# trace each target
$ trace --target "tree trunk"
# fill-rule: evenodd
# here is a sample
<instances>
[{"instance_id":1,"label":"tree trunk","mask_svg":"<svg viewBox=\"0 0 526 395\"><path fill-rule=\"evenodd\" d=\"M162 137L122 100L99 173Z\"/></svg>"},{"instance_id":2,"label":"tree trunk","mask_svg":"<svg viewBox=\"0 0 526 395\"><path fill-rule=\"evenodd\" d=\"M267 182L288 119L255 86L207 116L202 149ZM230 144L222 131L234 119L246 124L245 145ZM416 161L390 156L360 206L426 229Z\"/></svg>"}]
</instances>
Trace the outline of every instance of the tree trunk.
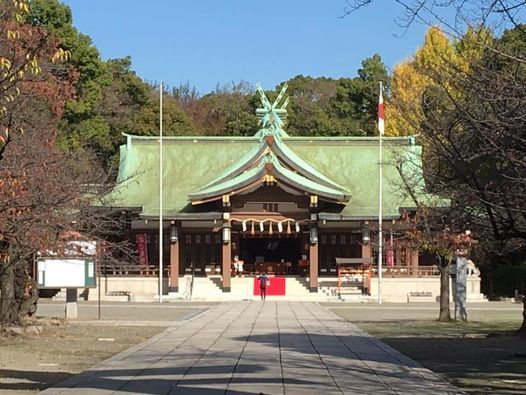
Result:
<instances>
[{"instance_id":1,"label":"tree trunk","mask_svg":"<svg viewBox=\"0 0 526 395\"><path fill-rule=\"evenodd\" d=\"M0 265L0 289L1 293L0 298L0 323L5 324L14 324L18 322L18 304L15 297L15 287L14 270L13 265L7 262L2 262Z\"/></svg>"},{"instance_id":2,"label":"tree trunk","mask_svg":"<svg viewBox=\"0 0 526 395\"><path fill-rule=\"evenodd\" d=\"M18 310L18 317L21 322L25 317L33 315L36 311L37 307L37 303L39 299L38 292L38 286L35 280L28 277L25 284L24 290L24 294Z\"/></svg>"},{"instance_id":3,"label":"tree trunk","mask_svg":"<svg viewBox=\"0 0 526 395\"><path fill-rule=\"evenodd\" d=\"M19 324L24 317L34 314L36 310L36 304L38 300L38 291L36 282L31 277L27 269L29 262L14 254L10 254L0 262L0 324ZM8 254L13 252L8 248Z\"/></svg>"},{"instance_id":4,"label":"tree trunk","mask_svg":"<svg viewBox=\"0 0 526 395\"><path fill-rule=\"evenodd\" d=\"M516 334L520 337L522 338L526 338L526 295L523 295L523 320L522 324L520 328L517 332Z\"/></svg>"},{"instance_id":5,"label":"tree trunk","mask_svg":"<svg viewBox=\"0 0 526 395\"><path fill-rule=\"evenodd\" d=\"M444 263L441 259L440 262L440 311L438 321L446 322L451 320L450 311L450 303L449 296L450 292L449 269L449 263Z\"/></svg>"}]
</instances>

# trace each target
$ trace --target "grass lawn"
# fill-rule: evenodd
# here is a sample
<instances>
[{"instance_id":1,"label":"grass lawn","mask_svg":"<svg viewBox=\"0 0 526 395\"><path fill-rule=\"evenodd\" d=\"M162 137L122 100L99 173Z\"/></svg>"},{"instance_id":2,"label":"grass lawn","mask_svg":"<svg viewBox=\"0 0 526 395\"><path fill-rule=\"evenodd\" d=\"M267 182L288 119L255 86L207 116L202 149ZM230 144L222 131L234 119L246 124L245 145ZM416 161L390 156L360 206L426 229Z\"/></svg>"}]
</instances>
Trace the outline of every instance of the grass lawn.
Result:
<instances>
[{"instance_id":1,"label":"grass lawn","mask_svg":"<svg viewBox=\"0 0 526 395\"><path fill-rule=\"evenodd\" d=\"M526 394L526 340L508 335L520 326L520 315L509 311L494 311L488 310L474 315L477 320L469 322L454 322L443 323L427 318L414 318L416 311L410 312L411 319L406 319L401 309L397 318L386 319L381 313L381 307L370 310L366 320L365 311L359 311L357 315L351 306L349 309L338 307L332 311L356 324L362 329L379 338L394 348L417 361L426 367L440 374L450 382L469 393ZM422 316L427 316L428 312L424 312ZM488 337L490 333L496 335ZM360 317L357 321L354 316Z\"/></svg>"}]
</instances>

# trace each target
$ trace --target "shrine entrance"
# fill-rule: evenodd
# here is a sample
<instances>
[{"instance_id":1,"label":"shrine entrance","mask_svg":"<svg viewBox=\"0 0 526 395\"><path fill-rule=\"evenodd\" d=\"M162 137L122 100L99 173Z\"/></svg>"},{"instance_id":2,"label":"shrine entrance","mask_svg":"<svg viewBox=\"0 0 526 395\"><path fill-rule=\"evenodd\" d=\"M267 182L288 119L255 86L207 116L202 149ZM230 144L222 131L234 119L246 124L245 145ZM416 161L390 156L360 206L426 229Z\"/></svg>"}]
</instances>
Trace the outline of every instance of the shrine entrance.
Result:
<instances>
[{"instance_id":1,"label":"shrine entrance","mask_svg":"<svg viewBox=\"0 0 526 395\"><path fill-rule=\"evenodd\" d=\"M239 258L245 262L245 271L258 273L262 271L272 274L278 274L282 275L289 274L298 274L298 262L302 259L300 237L272 238L268 237L264 238L245 238L240 238L239 254Z\"/></svg>"}]
</instances>

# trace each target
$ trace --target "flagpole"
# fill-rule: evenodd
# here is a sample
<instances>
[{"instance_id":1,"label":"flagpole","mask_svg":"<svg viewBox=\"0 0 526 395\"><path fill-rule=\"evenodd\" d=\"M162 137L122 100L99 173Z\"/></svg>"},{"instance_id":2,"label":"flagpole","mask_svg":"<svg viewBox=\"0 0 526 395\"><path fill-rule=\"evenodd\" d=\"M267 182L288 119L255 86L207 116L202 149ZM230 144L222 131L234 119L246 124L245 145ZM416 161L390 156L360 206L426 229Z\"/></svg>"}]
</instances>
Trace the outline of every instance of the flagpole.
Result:
<instances>
[{"instance_id":1,"label":"flagpole","mask_svg":"<svg viewBox=\"0 0 526 395\"><path fill-rule=\"evenodd\" d=\"M163 132L162 113L163 115L162 106L163 84L161 81L160 86L160 91L159 102L160 106L159 127L160 138L159 145L159 214L159 302L162 303L163 301L163 246L164 248L163 239Z\"/></svg>"},{"instance_id":2,"label":"flagpole","mask_svg":"<svg viewBox=\"0 0 526 395\"><path fill-rule=\"evenodd\" d=\"M383 89L382 81L380 84L379 113L378 127L379 133L379 189L378 212L379 232L378 255L378 304L382 304L382 276L383 246L382 217L383 219L382 210L383 179L383 162L382 137L384 132L383 97L382 93Z\"/></svg>"}]
</instances>

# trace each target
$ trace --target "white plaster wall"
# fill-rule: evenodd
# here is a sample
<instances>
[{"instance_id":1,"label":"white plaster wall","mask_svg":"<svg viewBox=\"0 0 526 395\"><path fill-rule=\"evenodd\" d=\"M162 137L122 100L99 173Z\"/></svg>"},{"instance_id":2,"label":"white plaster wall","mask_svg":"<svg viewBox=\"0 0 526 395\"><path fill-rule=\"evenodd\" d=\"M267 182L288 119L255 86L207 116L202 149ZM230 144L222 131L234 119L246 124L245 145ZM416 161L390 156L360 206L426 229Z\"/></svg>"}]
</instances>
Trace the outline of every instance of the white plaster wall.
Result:
<instances>
[{"instance_id":1,"label":"white plaster wall","mask_svg":"<svg viewBox=\"0 0 526 395\"><path fill-rule=\"evenodd\" d=\"M106 297L107 293L114 292L123 291L131 293L131 301L153 301L158 294L159 284L159 279L155 277L146 277L135 276L131 277L103 277L100 279L101 291L101 300L110 299ZM88 300L98 300L99 290L98 291L99 279L97 279L97 287L89 289L88 296ZM83 291L80 288L79 293Z\"/></svg>"}]
</instances>

